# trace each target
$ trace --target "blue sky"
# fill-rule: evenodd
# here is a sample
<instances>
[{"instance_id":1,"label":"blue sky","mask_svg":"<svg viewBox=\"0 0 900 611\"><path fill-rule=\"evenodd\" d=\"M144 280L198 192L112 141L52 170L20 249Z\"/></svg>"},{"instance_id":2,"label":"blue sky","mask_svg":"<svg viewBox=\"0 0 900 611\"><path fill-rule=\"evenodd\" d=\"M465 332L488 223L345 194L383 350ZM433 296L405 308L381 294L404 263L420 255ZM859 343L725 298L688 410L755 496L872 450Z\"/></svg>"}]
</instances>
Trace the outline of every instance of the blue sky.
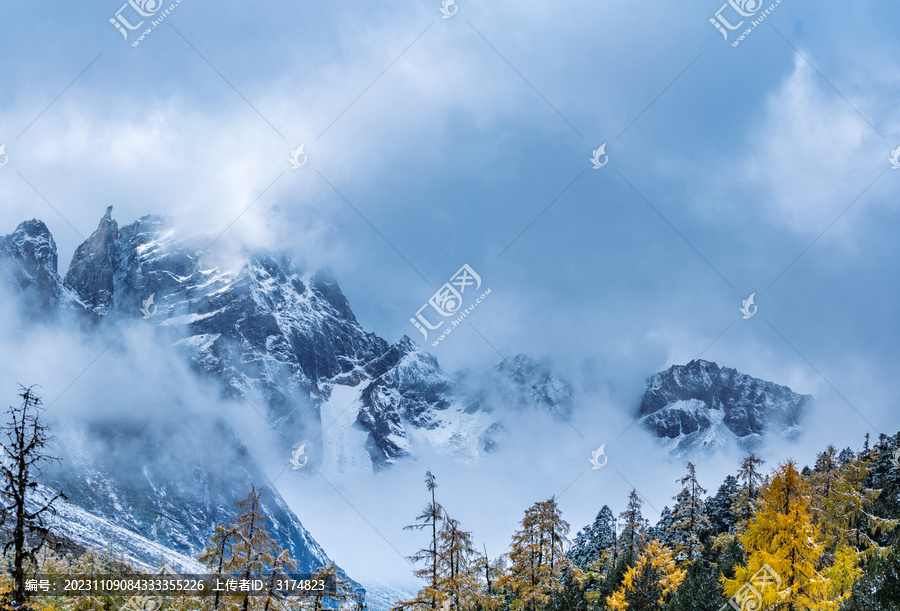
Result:
<instances>
[{"instance_id":1,"label":"blue sky","mask_svg":"<svg viewBox=\"0 0 900 611\"><path fill-rule=\"evenodd\" d=\"M177 214L191 231L224 235L231 243L290 249L311 265L332 268L363 326L394 342L404 334L420 339L408 318L465 262L477 270L493 294L468 318L473 326L449 337L434 351L447 369L482 368L520 352L553 359L585 397L603 396L613 422L634 408L648 374L699 356L815 395L819 401L799 447L773 449L771 459L791 453L806 460L825 444L859 445L865 432L896 432L898 305L898 171L887 159L900 144L900 7L882 3L785 0L735 48L709 23L721 1L457 2L457 14L443 20L438 1L362 3L183 1L135 48L108 21L123 4L117 0L79 7L9 1L0 10L0 138L10 159L0 171L0 232L34 216L46 221L58 241L62 272L78 243L92 231L109 204L121 225L149 213ZM594 171L588 157L605 141L610 163ZM737 308L754 292L759 315L744 321ZM292 171L287 157L304 142L308 165ZM576 523L597 508L575 507ZM591 429L587 446L609 434Z\"/></svg>"}]
</instances>

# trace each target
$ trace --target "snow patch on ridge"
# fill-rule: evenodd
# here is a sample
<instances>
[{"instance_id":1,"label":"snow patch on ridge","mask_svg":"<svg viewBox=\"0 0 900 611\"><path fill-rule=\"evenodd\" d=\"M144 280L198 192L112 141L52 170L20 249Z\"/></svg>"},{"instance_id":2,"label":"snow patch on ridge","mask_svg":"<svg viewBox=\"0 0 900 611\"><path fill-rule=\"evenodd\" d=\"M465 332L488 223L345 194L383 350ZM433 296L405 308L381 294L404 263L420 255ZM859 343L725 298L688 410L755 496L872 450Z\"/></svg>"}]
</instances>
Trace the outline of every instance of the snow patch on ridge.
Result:
<instances>
[{"instance_id":1,"label":"snow patch on ridge","mask_svg":"<svg viewBox=\"0 0 900 611\"><path fill-rule=\"evenodd\" d=\"M329 399L320 406L322 433L323 456L321 469L325 474L338 475L368 473L373 472L373 463L370 455L366 448L369 435L357 423L357 417L361 406L360 395L370 382L354 387L338 385L333 386Z\"/></svg>"}]
</instances>

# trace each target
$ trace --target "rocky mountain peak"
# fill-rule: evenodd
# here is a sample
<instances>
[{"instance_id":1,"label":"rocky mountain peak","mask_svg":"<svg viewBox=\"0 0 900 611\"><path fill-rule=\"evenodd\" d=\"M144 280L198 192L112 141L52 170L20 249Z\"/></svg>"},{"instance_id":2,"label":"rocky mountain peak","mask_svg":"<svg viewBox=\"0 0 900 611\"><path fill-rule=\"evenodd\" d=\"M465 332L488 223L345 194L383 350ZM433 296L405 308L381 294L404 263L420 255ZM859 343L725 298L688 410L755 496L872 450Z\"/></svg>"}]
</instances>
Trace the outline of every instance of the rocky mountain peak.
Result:
<instances>
[{"instance_id":1,"label":"rocky mountain peak","mask_svg":"<svg viewBox=\"0 0 900 611\"><path fill-rule=\"evenodd\" d=\"M740 446L751 450L765 434L790 435L796 431L803 412L813 398L809 395L801 395L792 391L789 387L756 378L710 361L693 360L685 365L675 365L650 377L638 413L644 423L657 437L667 440L677 453L684 453L696 449L729 445L737 441Z\"/></svg>"},{"instance_id":2,"label":"rocky mountain peak","mask_svg":"<svg viewBox=\"0 0 900 611\"><path fill-rule=\"evenodd\" d=\"M56 272L58 268L58 258L56 244L49 229L42 221L35 219L22 222L18 225L14 232L2 238L4 249L8 255L15 257L26 267L26 271L36 274L41 270Z\"/></svg>"},{"instance_id":3,"label":"rocky mountain peak","mask_svg":"<svg viewBox=\"0 0 900 611\"><path fill-rule=\"evenodd\" d=\"M28 317L52 314L61 309L80 308L81 306L74 294L64 286L58 274L58 263L57 246L48 227L41 220L33 219L19 224L15 231L5 236L0 236L0 265L3 269L7 285L14 293L18 294L22 310Z\"/></svg>"},{"instance_id":4,"label":"rocky mountain peak","mask_svg":"<svg viewBox=\"0 0 900 611\"><path fill-rule=\"evenodd\" d=\"M98 227L85 242L76 249L65 278L65 283L77 293L85 305L96 314L101 315L109 311L114 305L114 285L113 280L117 251L118 225L111 215L113 206L109 206Z\"/></svg>"}]
</instances>

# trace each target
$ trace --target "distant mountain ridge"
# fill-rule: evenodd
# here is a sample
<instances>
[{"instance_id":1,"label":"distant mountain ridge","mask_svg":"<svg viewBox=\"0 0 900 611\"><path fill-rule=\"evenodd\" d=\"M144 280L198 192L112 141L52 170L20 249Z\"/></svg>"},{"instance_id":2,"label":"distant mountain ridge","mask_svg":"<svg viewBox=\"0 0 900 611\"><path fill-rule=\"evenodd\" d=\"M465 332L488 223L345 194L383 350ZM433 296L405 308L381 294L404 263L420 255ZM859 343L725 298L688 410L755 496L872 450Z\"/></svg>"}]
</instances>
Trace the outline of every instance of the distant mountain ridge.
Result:
<instances>
[{"instance_id":1,"label":"distant mountain ridge","mask_svg":"<svg viewBox=\"0 0 900 611\"><path fill-rule=\"evenodd\" d=\"M665 442L669 449L679 455L735 444L746 449L755 448L765 434L789 437L797 433L801 416L812 400L812 396L795 393L788 387L755 378L709 361L694 360L685 365L675 365L650 377L637 414L646 428Z\"/></svg>"}]
</instances>

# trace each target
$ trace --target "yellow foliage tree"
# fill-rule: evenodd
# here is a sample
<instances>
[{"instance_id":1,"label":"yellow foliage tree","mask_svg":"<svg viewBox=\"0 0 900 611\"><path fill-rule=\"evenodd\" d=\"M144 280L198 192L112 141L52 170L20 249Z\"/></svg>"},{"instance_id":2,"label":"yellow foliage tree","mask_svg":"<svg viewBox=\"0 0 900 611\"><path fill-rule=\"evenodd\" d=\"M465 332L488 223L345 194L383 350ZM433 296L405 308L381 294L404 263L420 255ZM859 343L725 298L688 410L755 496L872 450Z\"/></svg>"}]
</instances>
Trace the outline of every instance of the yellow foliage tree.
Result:
<instances>
[{"instance_id":1,"label":"yellow foliage tree","mask_svg":"<svg viewBox=\"0 0 900 611\"><path fill-rule=\"evenodd\" d=\"M551 594L562 590L562 574L567 571L577 579L581 579L581 571L565 555L566 536L569 531L569 524L565 521L554 498L536 503L527 510L521 524L522 528L514 534L509 555L510 570L498 580L498 587L508 589L516 598L511 605L531 611L543 608L550 599Z\"/></svg>"},{"instance_id":2,"label":"yellow foliage tree","mask_svg":"<svg viewBox=\"0 0 900 611\"><path fill-rule=\"evenodd\" d=\"M832 608L829 602L829 578L817 571L817 562L824 551L819 529L813 522L810 512L810 485L802 478L793 461L788 461L776 469L770 483L763 489L755 516L741 539L749 559L746 567L736 567L734 579L721 578L727 596L733 596L753 579L766 564L779 576L780 584L773 582L768 587L758 588L763 598L761 608L765 609L777 603L776 609L818 611Z\"/></svg>"},{"instance_id":3,"label":"yellow foliage tree","mask_svg":"<svg viewBox=\"0 0 900 611\"><path fill-rule=\"evenodd\" d=\"M629 609L644 611L654 611L662 608L668 596L678 588L686 576L687 571L676 566L675 553L657 539L653 539L634 565L627 570L620 588L607 598L607 606L614 611L622 611Z\"/></svg>"},{"instance_id":4,"label":"yellow foliage tree","mask_svg":"<svg viewBox=\"0 0 900 611\"><path fill-rule=\"evenodd\" d=\"M857 552L854 548L844 545L837 549L833 563L823 572L828 580L827 600L828 606L824 607L832 611L837 611L845 600L849 598L852 593L854 585L862 574Z\"/></svg>"}]
</instances>

